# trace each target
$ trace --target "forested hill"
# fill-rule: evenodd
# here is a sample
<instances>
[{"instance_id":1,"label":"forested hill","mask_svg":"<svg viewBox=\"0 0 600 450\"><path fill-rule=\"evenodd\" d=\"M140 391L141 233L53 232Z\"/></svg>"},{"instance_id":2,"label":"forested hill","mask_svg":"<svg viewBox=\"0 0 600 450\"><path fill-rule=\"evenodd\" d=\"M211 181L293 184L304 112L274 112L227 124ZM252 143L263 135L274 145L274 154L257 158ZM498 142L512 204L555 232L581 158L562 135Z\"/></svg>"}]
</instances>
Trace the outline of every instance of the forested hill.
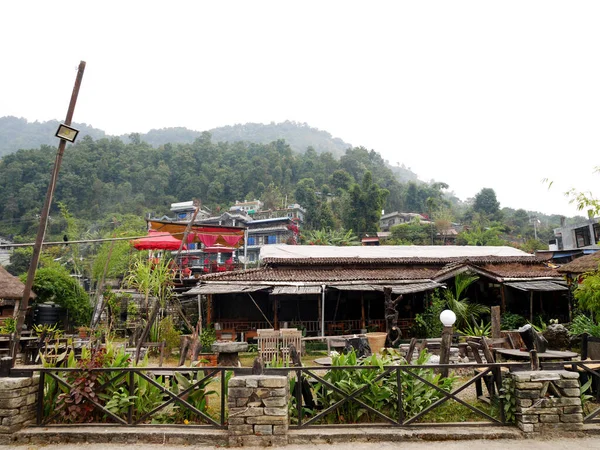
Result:
<instances>
[{"instance_id":1,"label":"forested hill","mask_svg":"<svg viewBox=\"0 0 600 450\"><path fill-rule=\"evenodd\" d=\"M43 122L29 122L25 119L11 116L0 117L0 157L15 152L20 149L31 149L38 148L42 145L49 145L54 146L58 145L58 140L55 136L56 130L58 129L59 121L55 120ZM95 139L99 139L106 136L105 132L85 124L76 123L72 125L80 131L80 136L89 135Z\"/></svg>"},{"instance_id":2,"label":"forested hill","mask_svg":"<svg viewBox=\"0 0 600 450\"><path fill-rule=\"evenodd\" d=\"M334 138L330 133L311 127L304 123L286 121L281 123L259 124L255 123L239 124L231 126L226 126L209 130L215 142L235 142L242 141L265 144L281 139L285 139L292 149L299 153L304 153L308 147L313 147L318 154L329 152L336 157L342 156L351 145L338 138ZM57 145L57 140L54 136L59 121L37 122L29 122L25 119L13 117L0 117L0 156L12 153L20 149L38 148L42 145ZM154 147L158 147L169 143L174 144L190 144L196 139L201 136L202 132L188 129L183 127L171 127L173 128L153 129L146 133L137 133L140 139ZM109 136L103 131L84 124L75 123L74 127L80 130L80 137L88 135L96 139ZM120 136L126 143L129 139L129 135Z\"/></svg>"},{"instance_id":3,"label":"forested hill","mask_svg":"<svg viewBox=\"0 0 600 450\"><path fill-rule=\"evenodd\" d=\"M227 208L237 200L259 198L269 207L279 207L285 202L299 201L310 213L310 226L315 228L348 226L359 213L353 214L344 203L353 187L356 194L371 188L371 181L388 192L379 210L425 211L427 198L441 198L443 186L400 182L387 164L377 152L360 147L350 148L338 159L328 152L319 154L311 147L303 154L298 154L283 140L262 144L243 142L217 142L206 132L190 144L169 144L156 148L143 141L139 135L133 135L125 142L118 138L93 139L86 135L66 150L55 194L55 203L62 202L75 217L93 222L113 214L134 214L142 217L149 213L160 215L169 213L170 203L198 198L207 207L216 212ZM43 146L37 149L21 150L0 158L0 235L35 235L36 217L41 209L55 155L54 148ZM340 200L331 204L323 200L332 196ZM365 180L366 173L373 175L371 179Z\"/></svg>"}]
</instances>

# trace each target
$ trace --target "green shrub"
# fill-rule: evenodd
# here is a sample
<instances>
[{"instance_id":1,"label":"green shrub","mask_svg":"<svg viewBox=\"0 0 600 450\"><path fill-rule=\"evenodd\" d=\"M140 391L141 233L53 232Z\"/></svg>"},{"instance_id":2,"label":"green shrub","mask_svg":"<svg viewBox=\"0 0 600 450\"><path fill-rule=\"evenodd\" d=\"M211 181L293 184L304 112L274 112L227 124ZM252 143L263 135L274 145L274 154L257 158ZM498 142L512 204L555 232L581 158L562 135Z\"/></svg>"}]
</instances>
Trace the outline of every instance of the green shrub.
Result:
<instances>
[{"instance_id":1,"label":"green shrub","mask_svg":"<svg viewBox=\"0 0 600 450\"><path fill-rule=\"evenodd\" d=\"M4 323L3 324L0 328L0 334L11 334L15 332L16 330L16 322L14 318L10 317L4 319Z\"/></svg>"},{"instance_id":2,"label":"green shrub","mask_svg":"<svg viewBox=\"0 0 600 450\"><path fill-rule=\"evenodd\" d=\"M347 394L351 394L361 388L367 387L357 398L372 408L394 419L398 416L398 389L396 372L377 378L385 371L384 366L398 365L398 353L392 350L381 355L375 354L359 361L354 351L347 354L333 354L332 359L332 367L347 366L369 366L373 369L331 369L323 376L324 380L334 385ZM401 371L400 379L401 383L403 412L406 418L414 416L442 397L443 393L417 378L417 376L447 392L451 390L454 378L442 378L441 374L436 374L433 368L413 368L411 372ZM381 418L366 409L356 402L347 401L326 416L325 421L339 423L379 422ZM315 383L314 390L319 409L323 410L342 400L343 396L323 383ZM429 358L425 349L414 364L420 365L425 364ZM400 360L400 364L406 365L405 360Z\"/></svg>"},{"instance_id":3,"label":"green shrub","mask_svg":"<svg viewBox=\"0 0 600 450\"><path fill-rule=\"evenodd\" d=\"M166 353L168 356L174 348L179 348L180 344L180 338L181 332L175 328L172 316L167 316L160 321L159 326L159 337L160 341L165 341Z\"/></svg>"},{"instance_id":4,"label":"green shrub","mask_svg":"<svg viewBox=\"0 0 600 450\"><path fill-rule=\"evenodd\" d=\"M594 337L600 337L600 325L596 324L594 320L588 316L584 314L580 314L574 317L569 330L572 335L578 335L586 333Z\"/></svg>"},{"instance_id":5,"label":"green shrub","mask_svg":"<svg viewBox=\"0 0 600 450\"><path fill-rule=\"evenodd\" d=\"M526 324L527 322L526 318L518 314L508 312L504 312L501 317L501 326L502 330L514 330Z\"/></svg>"}]
</instances>

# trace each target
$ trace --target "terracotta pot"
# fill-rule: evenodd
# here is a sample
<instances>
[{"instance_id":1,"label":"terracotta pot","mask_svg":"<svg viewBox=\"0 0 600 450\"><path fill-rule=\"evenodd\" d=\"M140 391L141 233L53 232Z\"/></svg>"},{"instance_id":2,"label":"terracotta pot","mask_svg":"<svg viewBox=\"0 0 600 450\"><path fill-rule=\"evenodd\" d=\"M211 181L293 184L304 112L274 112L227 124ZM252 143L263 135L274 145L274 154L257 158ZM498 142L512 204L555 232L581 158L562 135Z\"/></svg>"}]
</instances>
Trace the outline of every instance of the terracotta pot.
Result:
<instances>
[{"instance_id":1,"label":"terracotta pot","mask_svg":"<svg viewBox=\"0 0 600 450\"><path fill-rule=\"evenodd\" d=\"M216 367L217 365L217 354L213 353L199 353L198 356L198 361L202 361L201 362L203 366L212 367Z\"/></svg>"}]
</instances>

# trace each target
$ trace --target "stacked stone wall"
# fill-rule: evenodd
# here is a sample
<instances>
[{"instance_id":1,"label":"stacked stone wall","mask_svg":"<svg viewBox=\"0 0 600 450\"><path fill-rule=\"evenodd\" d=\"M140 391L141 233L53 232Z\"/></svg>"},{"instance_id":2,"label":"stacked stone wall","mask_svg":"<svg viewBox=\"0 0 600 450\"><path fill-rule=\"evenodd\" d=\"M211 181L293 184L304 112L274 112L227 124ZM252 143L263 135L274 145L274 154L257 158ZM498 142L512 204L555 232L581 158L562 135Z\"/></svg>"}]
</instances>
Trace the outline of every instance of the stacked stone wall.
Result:
<instances>
[{"instance_id":1,"label":"stacked stone wall","mask_svg":"<svg viewBox=\"0 0 600 450\"><path fill-rule=\"evenodd\" d=\"M288 413L289 385L287 377L260 375L234 377L229 381L228 398L229 417L228 423L229 446L259 446L286 445L288 441Z\"/></svg>"},{"instance_id":2,"label":"stacked stone wall","mask_svg":"<svg viewBox=\"0 0 600 450\"><path fill-rule=\"evenodd\" d=\"M568 432L579 431L583 429L583 412L580 394L579 374L575 372L563 371L532 371L530 372L516 372L512 374L515 385L515 394L517 403L516 418L518 427L525 433Z\"/></svg>"},{"instance_id":3,"label":"stacked stone wall","mask_svg":"<svg viewBox=\"0 0 600 450\"><path fill-rule=\"evenodd\" d=\"M0 378L0 444L10 442L12 434L26 426L35 422L39 375L28 378L14 378L4 377Z\"/></svg>"}]
</instances>

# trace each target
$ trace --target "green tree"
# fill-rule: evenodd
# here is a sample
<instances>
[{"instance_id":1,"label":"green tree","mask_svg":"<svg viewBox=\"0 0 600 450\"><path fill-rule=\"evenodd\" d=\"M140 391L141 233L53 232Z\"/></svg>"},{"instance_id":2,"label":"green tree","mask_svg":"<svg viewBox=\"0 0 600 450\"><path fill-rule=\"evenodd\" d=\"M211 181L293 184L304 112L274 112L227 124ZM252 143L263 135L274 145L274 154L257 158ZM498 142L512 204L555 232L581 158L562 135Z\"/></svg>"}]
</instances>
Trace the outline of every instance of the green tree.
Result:
<instances>
[{"instance_id":1,"label":"green tree","mask_svg":"<svg viewBox=\"0 0 600 450\"><path fill-rule=\"evenodd\" d=\"M471 227L466 228L457 236L457 245L488 246L499 246L506 245L506 243L500 236L502 232L502 228L499 226L494 226L486 227L481 224L481 222L475 222Z\"/></svg>"},{"instance_id":2,"label":"green tree","mask_svg":"<svg viewBox=\"0 0 600 450\"><path fill-rule=\"evenodd\" d=\"M430 225L421 223L417 218L409 223L396 225L391 228L390 239L385 243L392 245L430 245L431 235Z\"/></svg>"},{"instance_id":3,"label":"green tree","mask_svg":"<svg viewBox=\"0 0 600 450\"><path fill-rule=\"evenodd\" d=\"M360 245L360 241L356 235L354 234L352 230L345 231L344 229L339 230L325 229L319 230L309 230L302 233L302 240L305 245L319 245L342 246L349 246Z\"/></svg>"},{"instance_id":4,"label":"green tree","mask_svg":"<svg viewBox=\"0 0 600 450\"><path fill-rule=\"evenodd\" d=\"M92 310L89 298L88 296L75 278L71 277L69 271L56 263L49 266L40 268L36 272L33 285L33 291L37 294L36 303L53 302L65 308L68 312L69 317L74 325L81 325L88 324L90 320ZM26 280L26 273L21 278L24 283Z\"/></svg>"},{"instance_id":5,"label":"green tree","mask_svg":"<svg viewBox=\"0 0 600 450\"><path fill-rule=\"evenodd\" d=\"M600 321L600 267L596 271L585 275L583 281L579 283L574 292L574 296L578 303L579 307L583 310L590 312L596 321Z\"/></svg>"},{"instance_id":6,"label":"green tree","mask_svg":"<svg viewBox=\"0 0 600 450\"><path fill-rule=\"evenodd\" d=\"M26 274L28 270L30 265L33 252L33 247L23 247L21 248L16 248L10 256L10 264L6 266L6 270L10 273L15 276L19 276L22 274Z\"/></svg>"},{"instance_id":7,"label":"green tree","mask_svg":"<svg viewBox=\"0 0 600 450\"><path fill-rule=\"evenodd\" d=\"M445 299L448 308L452 310L457 316L456 328L460 329L472 321L477 319L483 314L489 313L489 307L476 303L470 302L466 294L469 287L480 278L478 276L468 273L460 273L454 279L454 289L448 289L444 290L443 298Z\"/></svg>"},{"instance_id":8,"label":"green tree","mask_svg":"<svg viewBox=\"0 0 600 450\"><path fill-rule=\"evenodd\" d=\"M497 215L500 211L500 204L497 200L496 195L494 190L490 188L483 188L480 192L476 194L474 201L473 210L478 213L483 214L487 216L493 216Z\"/></svg>"},{"instance_id":9,"label":"green tree","mask_svg":"<svg viewBox=\"0 0 600 450\"><path fill-rule=\"evenodd\" d=\"M346 224L348 229L353 229L360 236L369 233L375 232L379 230L379 221L384 203L386 198L389 193L386 189L381 189L378 185L374 183L371 172L365 172L361 185L355 183L351 188L349 194L349 213L346 218Z\"/></svg>"}]
</instances>

